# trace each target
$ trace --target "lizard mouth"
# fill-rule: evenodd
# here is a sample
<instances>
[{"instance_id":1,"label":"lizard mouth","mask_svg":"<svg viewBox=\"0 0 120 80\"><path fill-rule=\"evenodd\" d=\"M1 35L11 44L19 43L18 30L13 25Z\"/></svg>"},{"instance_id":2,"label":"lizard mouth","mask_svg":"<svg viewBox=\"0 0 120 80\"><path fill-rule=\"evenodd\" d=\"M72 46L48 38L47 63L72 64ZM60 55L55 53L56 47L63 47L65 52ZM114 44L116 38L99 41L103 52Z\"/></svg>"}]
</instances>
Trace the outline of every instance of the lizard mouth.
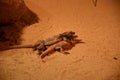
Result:
<instances>
[{"instance_id":1,"label":"lizard mouth","mask_svg":"<svg viewBox=\"0 0 120 80\"><path fill-rule=\"evenodd\" d=\"M73 35L72 38L77 38L78 36L77 35Z\"/></svg>"}]
</instances>

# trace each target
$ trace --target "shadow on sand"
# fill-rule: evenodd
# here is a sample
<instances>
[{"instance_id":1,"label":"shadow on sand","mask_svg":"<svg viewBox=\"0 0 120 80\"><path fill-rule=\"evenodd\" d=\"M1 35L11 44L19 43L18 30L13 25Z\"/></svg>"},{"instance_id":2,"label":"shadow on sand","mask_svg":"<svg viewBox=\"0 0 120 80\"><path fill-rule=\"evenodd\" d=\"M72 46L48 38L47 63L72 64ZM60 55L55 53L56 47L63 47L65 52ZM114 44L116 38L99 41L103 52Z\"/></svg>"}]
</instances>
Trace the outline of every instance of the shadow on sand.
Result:
<instances>
[{"instance_id":1,"label":"shadow on sand","mask_svg":"<svg viewBox=\"0 0 120 80\"><path fill-rule=\"evenodd\" d=\"M29 25L31 25L38 22L39 20L38 16L33 12L29 9L28 10L19 20L14 23L8 24L0 24L0 51L2 51L6 49L10 46L18 44L20 44L22 39L21 38L23 28Z\"/></svg>"}]
</instances>

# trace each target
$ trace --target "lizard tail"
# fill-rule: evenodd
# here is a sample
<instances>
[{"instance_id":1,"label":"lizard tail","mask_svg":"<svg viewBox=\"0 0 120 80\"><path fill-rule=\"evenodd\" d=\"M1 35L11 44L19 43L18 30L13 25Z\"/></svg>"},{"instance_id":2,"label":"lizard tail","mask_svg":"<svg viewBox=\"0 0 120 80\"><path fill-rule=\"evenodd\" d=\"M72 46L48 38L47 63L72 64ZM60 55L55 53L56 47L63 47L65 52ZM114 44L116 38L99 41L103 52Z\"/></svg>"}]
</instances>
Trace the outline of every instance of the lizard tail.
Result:
<instances>
[{"instance_id":1,"label":"lizard tail","mask_svg":"<svg viewBox=\"0 0 120 80\"><path fill-rule=\"evenodd\" d=\"M18 45L14 46L10 46L9 49L15 49L28 48L34 48L34 46L32 45Z\"/></svg>"}]
</instances>

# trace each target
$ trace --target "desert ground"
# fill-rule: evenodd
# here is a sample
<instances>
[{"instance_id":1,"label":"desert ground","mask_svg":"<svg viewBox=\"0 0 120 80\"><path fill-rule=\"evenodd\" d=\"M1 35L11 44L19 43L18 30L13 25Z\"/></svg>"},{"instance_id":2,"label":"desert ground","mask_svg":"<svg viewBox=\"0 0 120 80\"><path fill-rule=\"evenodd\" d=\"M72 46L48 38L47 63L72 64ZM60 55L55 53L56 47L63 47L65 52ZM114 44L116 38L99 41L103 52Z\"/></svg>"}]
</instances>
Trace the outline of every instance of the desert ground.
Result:
<instances>
[{"instance_id":1,"label":"desert ground","mask_svg":"<svg viewBox=\"0 0 120 80\"><path fill-rule=\"evenodd\" d=\"M92 0L25 0L25 3L30 10L31 11L35 14L36 14L36 18L35 19L40 19L37 21L33 23L35 24L24 25L20 22L16 22L17 27L5 27L7 31L5 31L9 34L5 34L11 39L11 42L0 42L1 46L0 47L1 48L0 53L0 80L120 80L120 1L118 0L97 0L97 2L96 7ZM32 44L36 42L37 40L44 39L49 37L66 31L71 31L69 30L75 31L78 36L78 38L83 40L86 43L82 44L78 44L70 50L67 51L71 53L69 55L65 55L61 53L57 52L49 56L45 57L45 63L41 61L40 56L38 56L36 51L34 51L31 49L18 49L2 50L3 47L7 47L9 45L13 45L16 40L17 44ZM34 18L30 19L34 22ZM29 19L25 20L29 22ZM23 26L25 27L20 27Z\"/></svg>"}]
</instances>

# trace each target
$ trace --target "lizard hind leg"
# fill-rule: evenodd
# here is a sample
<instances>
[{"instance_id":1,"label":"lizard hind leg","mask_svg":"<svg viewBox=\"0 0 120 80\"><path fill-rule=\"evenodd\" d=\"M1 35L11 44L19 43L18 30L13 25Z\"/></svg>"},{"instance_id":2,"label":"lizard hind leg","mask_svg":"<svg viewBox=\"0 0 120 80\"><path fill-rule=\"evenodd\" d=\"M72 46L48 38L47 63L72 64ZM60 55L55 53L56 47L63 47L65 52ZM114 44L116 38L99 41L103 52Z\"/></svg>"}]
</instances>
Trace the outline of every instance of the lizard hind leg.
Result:
<instances>
[{"instance_id":1,"label":"lizard hind leg","mask_svg":"<svg viewBox=\"0 0 120 80\"><path fill-rule=\"evenodd\" d=\"M61 47L57 47L56 46L55 51L57 51L64 54L71 54L69 52L65 52L63 48Z\"/></svg>"}]
</instances>

